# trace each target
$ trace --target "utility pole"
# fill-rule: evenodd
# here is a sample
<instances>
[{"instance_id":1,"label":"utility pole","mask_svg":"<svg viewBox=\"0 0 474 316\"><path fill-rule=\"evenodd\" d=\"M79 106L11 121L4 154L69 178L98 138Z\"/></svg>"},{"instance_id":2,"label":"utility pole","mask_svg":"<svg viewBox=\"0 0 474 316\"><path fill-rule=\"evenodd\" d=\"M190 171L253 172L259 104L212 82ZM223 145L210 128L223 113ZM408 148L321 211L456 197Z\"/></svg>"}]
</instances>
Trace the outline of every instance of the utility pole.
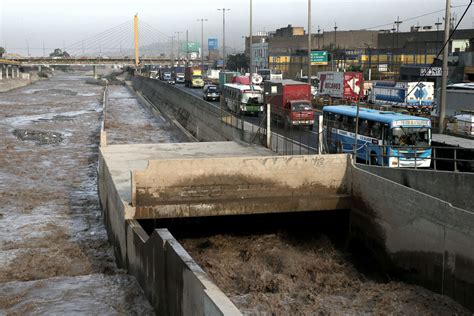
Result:
<instances>
[{"instance_id":1,"label":"utility pole","mask_svg":"<svg viewBox=\"0 0 474 316\"><path fill-rule=\"evenodd\" d=\"M449 44L448 39L449 41L450 26L451 14L450 9L451 11L451 0L446 0L445 26L444 33L444 43L446 43L443 52L442 72L441 93L440 99L439 118L439 133L444 133L444 126L446 107L446 90L448 78L448 64Z\"/></svg>"},{"instance_id":2,"label":"utility pole","mask_svg":"<svg viewBox=\"0 0 474 316\"><path fill-rule=\"evenodd\" d=\"M320 27L318 24L318 31L317 29L318 37L318 50L322 49L320 47L320 30L321 32Z\"/></svg>"},{"instance_id":3,"label":"utility pole","mask_svg":"<svg viewBox=\"0 0 474 316\"><path fill-rule=\"evenodd\" d=\"M83 56L85 52L84 49L84 41L82 41L82 54Z\"/></svg>"},{"instance_id":4,"label":"utility pole","mask_svg":"<svg viewBox=\"0 0 474 316\"><path fill-rule=\"evenodd\" d=\"M226 11L230 11L230 9L224 8L220 9L216 9L223 12L223 35L222 48L223 66L224 71L226 68L226 56L225 39L225 13Z\"/></svg>"},{"instance_id":5,"label":"utility pole","mask_svg":"<svg viewBox=\"0 0 474 316\"><path fill-rule=\"evenodd\" d=\"M27 55L29 58L30 55L29 44L28 40L26 40L27 48Z\"/></svg>"},{"instance_id":6,"label":"utility pole","mask_svg":"<svg viewBox=\"0 0 474 316\"><path fill-rule=\"evenodd\" d=\"M400 58L399 43L398 37L399 33L399 25L404 22L400 21L399 16L397 16L397 20L394 22L396 25L396 42L397 60L396 62L398 66L398 63ZM395 74L394 75L395 77Z\"/></svg>"},{"instance_id":7,"label":"utility pole","mask_svg":"<svg viewBox=\"0 0 474 316\"><path fill-rule=\"evenodd\" d=\"M205 21L209 21L206 19L201 18L196 21L201 21L201 67L204 67L204 43L203 26Z\"/></svg>"},{"instance_id":8,"label":"utility pole","mask_svg":"<svg viewBox=\"0 0 474 316\"><path fill-rule=\"evenodd\" d=\"M308 78L308 82L311 86L311 77L312 73L311 68L311 50L312 46L311 39L312 34L311 31L311 0L308 0L308 66L307 74Z\"/></svg>"},{"instance_id":9,"label":"utility pole","mask_svg":"<svg viewBox=\"0 0 474 316\"><path fill-rule=\"evenodd\" d=\"M442 26L442 23L441 23L439 18L438 17L436 24L435 22L436 30L436 54L438 54L438 53L439 45L438 47L439 41L439 28L441 24Z\"/></svg>"},{"instance_id":10,"label":"utility pole","mask_svg":"<svg viewBox=\"0 0 474 316\"><path fill-rule=\"evenodd\" d=\"M184 32L180 31L177 31L175 32L177 35L177 47L178 45L177 53L178 63L179 65L180 55L180 34Z\"/></svg>"},{"instance_id":11,"label":"utility pole","mask_svg":"<svg viewBox=\"0 0 474 316\"><path fill-rule=\"evenodd\" d=\"M252 45L253 41L252 30L252 21L253 7L252 0L250 0L250 7L249 26L249 70L249 82L251 89L252 87L252 62L253 58L252 53Z\"/></svg>"},{"instance_id":12,"label":"utility pole","mask_svg":"<svg viewBox=\"0 0 474 316\"><path fill-rule=\"evenodd\" d=\"M416 66L418 63L419 45L419 28L420 30L419 22L417 22L417 26L415 26L416 32L417 32L416 39L416 46L415 61Z\"/></svg>"}]
</instances>

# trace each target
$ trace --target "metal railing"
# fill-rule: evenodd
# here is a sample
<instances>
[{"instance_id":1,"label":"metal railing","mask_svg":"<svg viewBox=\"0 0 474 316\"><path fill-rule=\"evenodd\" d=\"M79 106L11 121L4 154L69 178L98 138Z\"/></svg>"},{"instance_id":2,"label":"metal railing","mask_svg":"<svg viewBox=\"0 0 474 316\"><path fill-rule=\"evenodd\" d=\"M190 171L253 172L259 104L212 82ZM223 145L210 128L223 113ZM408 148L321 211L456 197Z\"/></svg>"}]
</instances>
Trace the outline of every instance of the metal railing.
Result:
<instances>
[{"instance_id":1,"label":"metal railing","mask_svg":"<svg viewBox=\"0 0 474 316\"><path fill-rule=\"evenodd\" d=\"M365 162L369 165L373 165L374 159L372 158L377 158L377 165L384 167L409 168L417 169L423 167L418 166L423 162L430 161L429 169L442 171L469 172L474 172L474 148L470 148L437 146L415 146L411 147L407 146L378 145L366 143L358 146L357 152L364 148L365 154ZM339 142L342 148L342 152L351 153L354 157L354 143L345 143ZM415 166L411 167L402 166L400 162L413 162ZM430 149L432 154L428 157L422 157L420 156ZM396 165L390 165L390 158L396 158ZM389 148L397 150L397 154L392 154ZM363 160L355 156L355 161L356 159ZM379 148L375 152L374 148Z\"/></svg>"}]
</instances>

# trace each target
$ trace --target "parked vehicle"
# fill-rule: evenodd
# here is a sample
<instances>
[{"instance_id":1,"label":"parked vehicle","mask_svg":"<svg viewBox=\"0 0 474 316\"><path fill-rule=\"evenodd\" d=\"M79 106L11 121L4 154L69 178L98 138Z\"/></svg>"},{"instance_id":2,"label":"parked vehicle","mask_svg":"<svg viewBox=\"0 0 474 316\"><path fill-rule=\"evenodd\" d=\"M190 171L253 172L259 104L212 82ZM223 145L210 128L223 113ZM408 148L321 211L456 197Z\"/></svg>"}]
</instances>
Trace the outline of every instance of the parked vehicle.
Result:
<instances>
[{"instance_id":1,"label":"parked vehicle","mask_svg":"<svg viewBox=\"0 0 474 316\"><path fill-rule=\"evenodd\" d=\"M410 111L425 111L427 112L432 110L434 102L434 82L388 82L378 81L373 84L369 98L369 102L374 104L389 105L400 108L404 108Z\"/></svg>"},{"instance_id":2,"label":"parked vehicle","mask_svg":"<svg viewBox=\"0 0 474 316\"><path fill-rule=\"evenodd\" d=\"M197 88L203 88L204 86L204 81L202 75L202 71L200 67L192 66L194 67L186 67L185 72L185 83L186 87Z\"/></svg>"},{"instance_id":3,"label":"parked vehicle","mask_svg":"<svg viewBox=\"0 0 474 316\"><path fill-rule=\"evenodd\" d=\"M326 131L326 142L329 152L352 153L356 144L357 159L364 161L371 164L392 167L429 167L431 163L431 119L396 113L392 111L381 111L364 108L360 108L359 113L357 140L355 145L355 138L357 106L324 106L323 111L323 124Z\"/></svg>"},{"instance_id":4,"label":"parked vehicle","mask_svg":"<svg viewBox=\"0 0 474 316\"><path fill-rule=\"evenodd\" d=\"M232 112L239 114L252 114L257 115L263 112L263 90L261 87L253 85L253 86L238 84L225 84L222 92L222 96L224 99L224 103L227 108Z\"/></svg>"},{"instance_id":5,"label":"parked vehicle","mask_svg":"<svg viewBox=\"0 0 474 316\"><path fill-rule=\"evenodd\" d=\"M310 128L314 127L314 112L311 103L311 87L309 84L291 80L279 80L277 81L265 81L264 87L265 95L265 101L264 103L271 106L271 114L272 118L276 118L282 121L286 127L293 126L306 126Z\"/></svg>"},{"instance_id":6,"label":"parked vehicle","mask_svg":"<svg viewBox=\"0 0 474 316\"><path fill-rule=\"evenodd\" d=\"M363 82L363 74L360 72L318 72L319 85L318 94L323 95L327 95L332 98L336 98L351 101L356 101L364 97Z\"/></svg>"},{"instance_id":7,"label":"parked vehicle","mask_svg":"<svg viewBox=\"0 0 474 316\"><path fill-rule=\"evenodd\" d=\"M205 85L203 91L203 99L207 101L219 101L220 99L220 91L219 91L217 86L215 85Z\"/></svg>"}]
</instances>

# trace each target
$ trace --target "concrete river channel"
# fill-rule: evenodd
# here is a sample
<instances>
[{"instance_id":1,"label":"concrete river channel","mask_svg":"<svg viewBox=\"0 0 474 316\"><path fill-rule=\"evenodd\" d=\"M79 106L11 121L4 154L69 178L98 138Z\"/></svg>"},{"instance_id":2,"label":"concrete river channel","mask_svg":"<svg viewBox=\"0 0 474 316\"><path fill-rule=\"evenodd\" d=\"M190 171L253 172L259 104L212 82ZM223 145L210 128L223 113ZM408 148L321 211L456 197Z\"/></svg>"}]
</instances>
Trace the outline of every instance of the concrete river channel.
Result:
<instances>
[{"instance_id":1,"label":"concrete river channel","mask_svg":"<svg viewBox=\"0 0 474 316\"><path fill-rule=\"evenodd\" d=\"M156 313L135 278L117 266L113 248L108 240L97 192L97 178L99 134L104 116L102 102L104 87L86 83L89 72L58 72L51 79L38 81L32 85L0 94L0 303L0 315L42 314L129 315L151 315ZM421 287L404 283L386 275L365 250L356 243L348 242L349 211L336 214L321 212L316 214L248 216L238 217L156 221L150 220L138 221L148 234L156 228L167 228L207 275L241 312L249 315L382 314L470 314L467 310L447 296L438 295ZM151 113L140 104L134 92L125 85L109 85L108 89L105 126L108 144L191 143L186 133L158 113Z\"/></svg>"}]
</instances>

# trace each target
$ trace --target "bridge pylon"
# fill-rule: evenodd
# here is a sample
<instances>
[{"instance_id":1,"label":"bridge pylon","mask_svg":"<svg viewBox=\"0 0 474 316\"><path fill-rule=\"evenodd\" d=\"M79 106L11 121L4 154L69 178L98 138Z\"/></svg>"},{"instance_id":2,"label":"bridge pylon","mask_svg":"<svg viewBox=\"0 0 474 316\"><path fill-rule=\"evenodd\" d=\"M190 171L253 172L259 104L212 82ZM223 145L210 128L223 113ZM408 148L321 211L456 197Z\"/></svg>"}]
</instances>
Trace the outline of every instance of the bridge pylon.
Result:
<instances>
[{"instance_id":1,"label":"bridge pylon","mask_svg":"<svg viewBox=\"0 0 474 316\"><path fill-rule=\"evenodd\" d=\"M138 68L139 62L139 42L138 23L138 12L134 17L134 34L135 52L135 67Z\"/></svg>"}]
</instances>

